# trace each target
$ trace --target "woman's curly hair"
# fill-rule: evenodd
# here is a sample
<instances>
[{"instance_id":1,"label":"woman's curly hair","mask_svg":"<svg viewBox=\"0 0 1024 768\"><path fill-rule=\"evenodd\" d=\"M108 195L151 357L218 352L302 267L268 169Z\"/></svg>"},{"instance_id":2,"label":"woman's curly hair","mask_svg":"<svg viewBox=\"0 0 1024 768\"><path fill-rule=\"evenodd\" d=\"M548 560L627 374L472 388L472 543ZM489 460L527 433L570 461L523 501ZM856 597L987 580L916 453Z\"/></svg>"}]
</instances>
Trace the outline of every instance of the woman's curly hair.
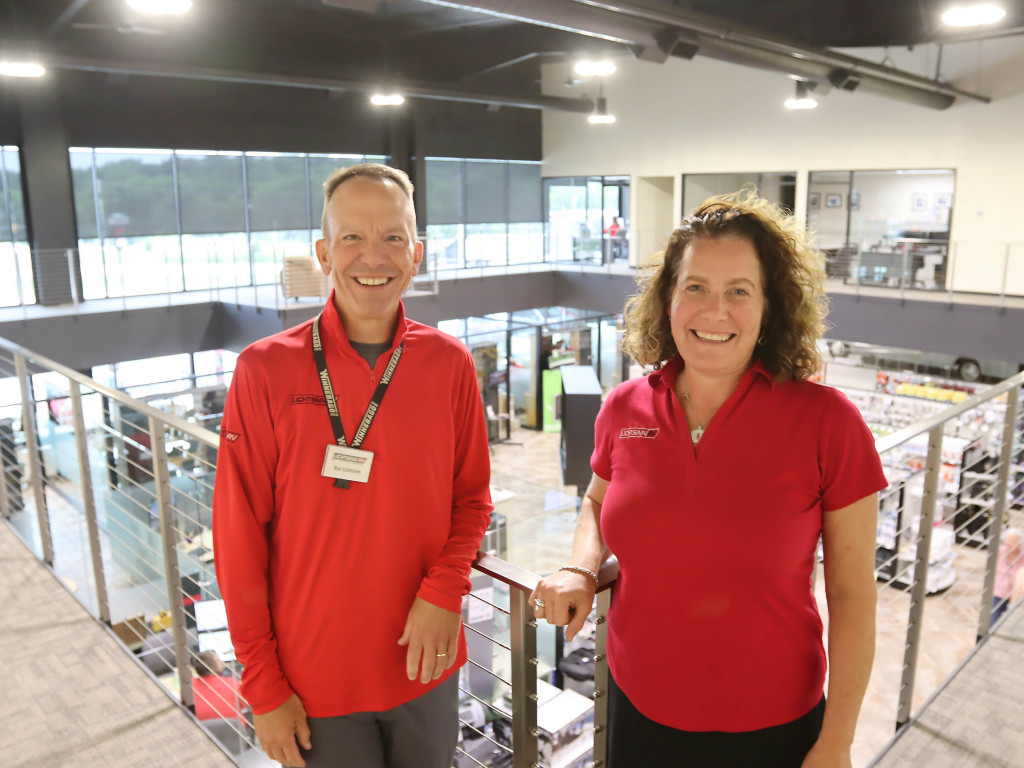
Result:
<instances>
[{"instance_id":1,"label":"woman's curly hair","mask_svg":"<svg viewBox=\"0 0 1024 768\"><path fill-rule=\"evenodd\" d=\"M824 333L827 302L824 290L824 255L811 247L806 229L788 212L760 197L750 188L739 192L710 198L699 206L672 234L664 252L643 270L637 281L639 291L626 302L623 350L640 364L659 366L677 354L668 314L683 255L688 245L697 238L739 237L752 243L760 263L765 299L763 331L753 354L778 381L809 378L819 367L821 359L816 344Z\"/></svg>"}]
</instances>

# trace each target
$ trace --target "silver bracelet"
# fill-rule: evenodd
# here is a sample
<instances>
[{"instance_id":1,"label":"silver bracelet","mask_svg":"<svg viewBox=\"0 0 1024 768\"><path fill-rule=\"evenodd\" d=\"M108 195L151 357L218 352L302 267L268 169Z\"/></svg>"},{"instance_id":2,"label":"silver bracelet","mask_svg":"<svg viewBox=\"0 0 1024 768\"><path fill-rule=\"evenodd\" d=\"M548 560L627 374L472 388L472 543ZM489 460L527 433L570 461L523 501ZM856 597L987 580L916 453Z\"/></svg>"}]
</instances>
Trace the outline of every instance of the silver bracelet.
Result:
<instances>
[{"instance_id":1,"label":"silver bracelet","mask_svg":"<svg viewBox=\"0 0 1024 768\"><path fill-rule=\"evenodd\" d=\"M593 580L596 588L599 584L599 579L596 573L586 568L578 566L573 566L566 566L559 569L561 571L567 571L588 576Z\"/></svg>"}]
</instances>

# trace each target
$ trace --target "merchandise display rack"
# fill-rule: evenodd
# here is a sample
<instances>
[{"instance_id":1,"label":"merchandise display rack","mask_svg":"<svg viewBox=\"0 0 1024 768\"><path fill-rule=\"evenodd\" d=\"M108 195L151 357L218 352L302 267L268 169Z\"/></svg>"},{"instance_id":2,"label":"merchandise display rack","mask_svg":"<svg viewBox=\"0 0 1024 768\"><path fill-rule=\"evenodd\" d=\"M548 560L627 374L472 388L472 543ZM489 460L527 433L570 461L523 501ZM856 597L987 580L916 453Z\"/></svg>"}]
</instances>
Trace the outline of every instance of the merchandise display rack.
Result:
<instances>
[{"instance_id":1,"label":"merchandise display rack","mask_svg":"<svg viewBox=\"0 0 1024 768\"><path fill-rule=\"evenodd\" d=\"M942 445L941 492L930 553L929 579L925 591L931 596L950 588L956 580L954 543L980 547L987 541L996 475L993 468L1000 449L1000 428L1005 412L1005 398L971 410L947 424ZM880 497L876 545L877 577L896 588L909 588L916 552L913 532L917 530L923 492L923 473L928 445L928 434L922 434L884 456L884 469L891 485ZM906 372L877 371L874 390L838 386L860 410L870 429L878 438L929 417L987 387ZM1024 470L1011 476L1010 501L1020 499ZM1024 464L1021 446L1014 447L1015 470Z\"/></svg>"}]
</instances>

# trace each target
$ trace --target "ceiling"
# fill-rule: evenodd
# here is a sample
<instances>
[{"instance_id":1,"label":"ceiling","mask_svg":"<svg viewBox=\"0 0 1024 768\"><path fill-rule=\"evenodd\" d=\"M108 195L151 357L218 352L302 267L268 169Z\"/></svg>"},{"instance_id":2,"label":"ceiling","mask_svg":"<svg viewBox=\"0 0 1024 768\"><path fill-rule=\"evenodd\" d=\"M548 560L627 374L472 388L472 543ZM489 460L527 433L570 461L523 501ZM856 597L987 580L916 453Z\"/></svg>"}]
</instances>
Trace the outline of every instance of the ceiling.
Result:
<instances>
[{"instance_id":1,"label":"ceiling","mask_svg":"<svg viewBox=\"0 0 1024 768\"><path fill-rule=\"evenodd\" d=\"M673 57L709 56L795 75L822 88L862 89L936 108L948 107L956 98L984 97L884 65L868 63L828 49L867 46L912 46L950 38L938 18L950 0L622 0L614 3L597 0L319 0L193 0L193 9L183 17L152 17L133 12L123 0L0 0L0 51L38 51L52 67L105 71L123 76L148 75L274 83L283 86L362 91L390 83L400 84L409 96L589 112L592 103L574 97L542 95L540 84L540 64L569 60L583 52L638 57L655 63ZM1018 34L1024 30L1024 0L1003 0L1008 16L986 35Z\"/></svg>"}]
</instances>

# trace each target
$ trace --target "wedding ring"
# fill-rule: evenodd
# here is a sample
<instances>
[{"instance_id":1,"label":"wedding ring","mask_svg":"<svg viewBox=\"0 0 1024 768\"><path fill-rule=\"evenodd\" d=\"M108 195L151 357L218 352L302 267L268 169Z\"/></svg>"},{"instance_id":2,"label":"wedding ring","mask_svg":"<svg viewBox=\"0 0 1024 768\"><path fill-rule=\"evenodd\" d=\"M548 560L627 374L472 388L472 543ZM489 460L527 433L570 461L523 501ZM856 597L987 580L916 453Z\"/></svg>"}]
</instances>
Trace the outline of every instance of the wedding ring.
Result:
<instances>
[{"instance_id":1,"label":"wedding ring","mask_svg":"<svg viewBox=\"0 0 1024 768\"><path fill-rule=\"evenodd\" d=\"M535 607L540 609L544 608L546 604L544 600L538 597L533 600Z\"/></svg>"},{"instance_id":2,"label":"wedding ring","mask_svg":"<svg viewBox=\"0 0 1024 768\"><path fill-rule=\"evenodd\" d=\"M435 656L439 658L446 657L449 655L445 652L446 653L436 653Z\"/></svg>"}]
</instances>

